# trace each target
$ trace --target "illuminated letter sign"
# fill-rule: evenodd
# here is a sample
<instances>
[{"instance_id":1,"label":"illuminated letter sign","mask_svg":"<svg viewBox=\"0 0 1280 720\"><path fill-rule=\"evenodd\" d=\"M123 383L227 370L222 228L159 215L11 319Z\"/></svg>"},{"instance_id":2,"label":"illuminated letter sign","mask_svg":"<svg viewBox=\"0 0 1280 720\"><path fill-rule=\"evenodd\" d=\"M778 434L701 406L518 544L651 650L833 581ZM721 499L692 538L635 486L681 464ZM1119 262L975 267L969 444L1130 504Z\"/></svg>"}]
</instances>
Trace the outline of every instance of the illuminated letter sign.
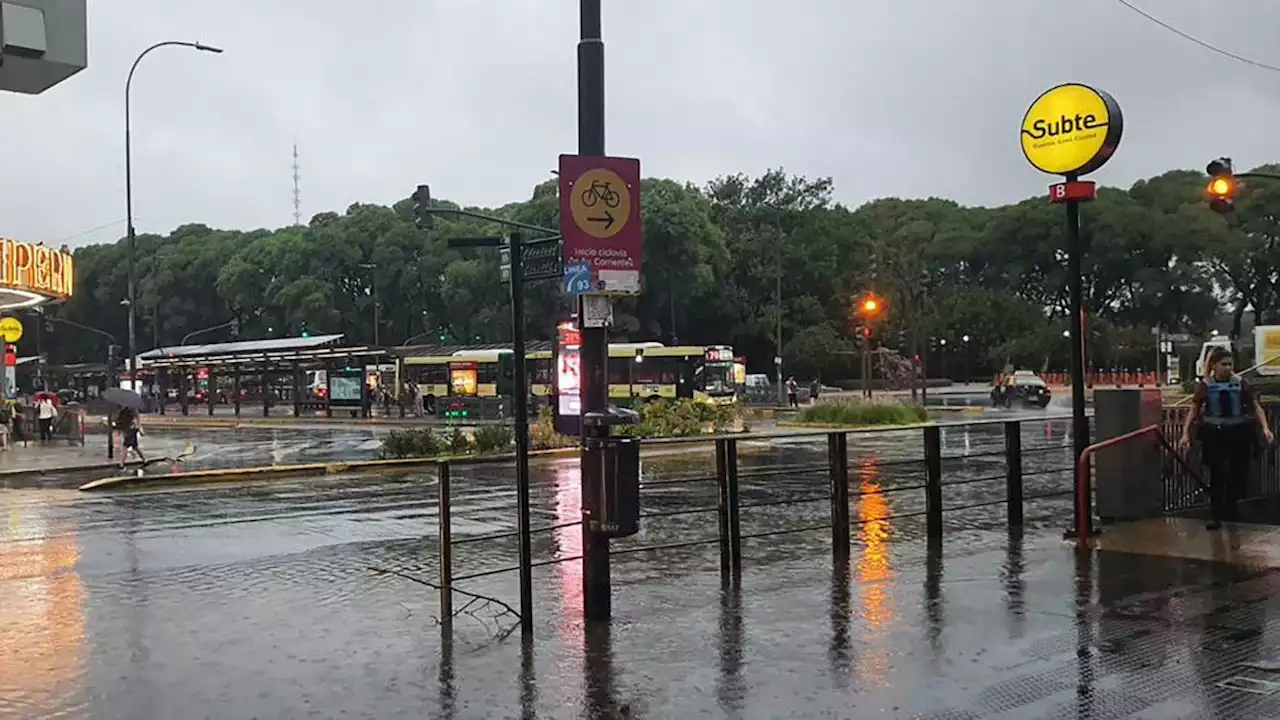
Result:
<instances>
[{"instance_id":1,"label":"illuminated letter sign","mask_svg":"<svg viewBox=\"0 0 1280 720\"><path fill-rule=\"evenodd\" d=\"M57 299L66 299L72 296L74 291L74 262L71 253L42 246L4 238L0 243L0 289L8 288L25 291Z\"/></svg>"}]
</instances>

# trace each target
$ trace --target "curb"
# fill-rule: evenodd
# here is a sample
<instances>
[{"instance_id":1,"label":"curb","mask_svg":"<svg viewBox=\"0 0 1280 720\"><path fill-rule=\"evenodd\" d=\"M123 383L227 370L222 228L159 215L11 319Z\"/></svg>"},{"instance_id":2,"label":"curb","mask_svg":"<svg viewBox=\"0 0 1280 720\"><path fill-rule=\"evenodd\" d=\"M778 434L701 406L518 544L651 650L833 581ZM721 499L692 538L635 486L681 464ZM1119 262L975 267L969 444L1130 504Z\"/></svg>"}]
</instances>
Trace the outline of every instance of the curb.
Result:
<instances>
[{"instance_id":1,"label":"curb","mask_svg":"<svg viewBox=\"0 0 1280 720\"><path fill-rule=\"evenodd\" d=\"M859 426L825 423L779 422L775 426L782 428L802 428L819 430L823 429L836 430L881 430L888 431L910 429L918 429L938 424L932 421L928 421L921 423L877 425L865 425Z\"/></svg>"},{"instance_id":2,"label":"curb","mask_svg":"<svg viewBox=\"0 0 1280 720\"><path fill-rule=\"evenodd\" d=\"M43 468L21 468L0 470L0 479L30 476L48 475L52 474L86 472L100 470L118 469L121 465L117 462L103 462L71 465ZM126 463L126 467L136 467L141 465L140 461L134 460Z\"/></svg>"},{"instance_id":3,"label":"curb","mask_svg":"<svg viewBox=\"0 0 1280 720\"><path fill-rule=\"evenodd\" d=\"M309 475L332 475L354 471L424 468L447 462L453 465L469 465L488 464L505 460L515 461L515 454L491 455L445 456L429 458L377 459L219 469L202 470L141 476L133 475L113 476L92 481L79 486L78 490L86 492L124 488L136 485L163 484L199 484L242 481L248 479L279 479ZM697 453L713 453L716 447L712 444L669 448L657 447L642 452L642 456L656 457ZM530 459L549 459L576 456L580 451L577 446L530 451ZM96 466L88 469L118 468L114 463L104 467Z\"/></svg>"},{"instance_id":4,"label":"curb","mask_svg":"<svg viewBox=\"0 0 1280 720\"><path fill-rule=\"evenodd\" d=\"M353 471L395 468L411 469L435 465L446 462L459 465L487 463L504 459L515 459L514 454L502 455L468 456L445 456L429 458L378 459L337 462L314 463L203 470L142 476L131 475L110 477L92 481L78 487L82 492L114 488L137 484L154 484L176 481L195 484L221 482L232 482L256 477L272 479L303 475L330 475ZM567 456L580 452L577 447L532 451L528 454L532 458Z\"/></svg>"}]
</instances>

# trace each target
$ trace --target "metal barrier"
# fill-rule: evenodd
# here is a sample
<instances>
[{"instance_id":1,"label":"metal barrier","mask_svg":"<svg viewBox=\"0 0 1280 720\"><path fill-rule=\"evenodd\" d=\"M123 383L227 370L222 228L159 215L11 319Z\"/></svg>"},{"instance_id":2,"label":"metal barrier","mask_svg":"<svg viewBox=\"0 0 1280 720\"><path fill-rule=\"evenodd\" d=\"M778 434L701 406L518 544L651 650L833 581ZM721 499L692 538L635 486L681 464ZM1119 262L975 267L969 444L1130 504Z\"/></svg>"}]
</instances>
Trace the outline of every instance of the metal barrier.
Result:
<instances>
[{"instance_id":1,"label":"metal barrier","mask_svg":"<svg viewBox=\"0 0 1280 720\"><path fill-rule=\"evenodd\" d=\"M1207 487L1204 479L1207 475L1197 442L1184 452L1180 452L1169 443L1167 439L1180 437L1190 407L1185 405L1165 406L1160 430L1161 437L1166 440L1162 455L1163 493L1163 509L1166 514L1176 514L1200 509L1208 504L1208 498L1202 491ZM1264 447L1256 458L1251 479L1241 500L1256 500L1280 495L1280 463L1277 456L1277 448L1275 444L1269 447ZM1280 421L1280 405L1270 404L1265 407L1270 425L1274 429Z\"/></svg>"},{"instance_id":2,"label":"metal barrier","mask_svg":"<svg viewBox=\"0 0 1280 720\"><path fill-rule=\"evenodd\" d=\"M716 484L716 504L665 508L641 513L648 521L715 512L717 535L680 541L621 546L612 550L611 556L666 551L701 546L718 545L722 577L731 582L740 582L744 566L743 541L830 530L832 562L839 565L849 562L851 534L855 528L876 523L923 517L927 537L932 543L944 537L944 514L995 506L1005 507L1003 525L1023 526L1025 505L1029 502L1072 495L1075 485L1069 433L1048 433L1050 423L1066 423L1070 416L1043 416L1035 419L965 421L883 429L829 430L728 435L711 438L678 438L644 441L648 449L714 444L714 473L651 478L642 482L644 492L675 485ZM462 545L521 538L518 530L490 533L455 539L453 533L453 490L455 468L512 461L472 458L437 463L439 568L438 577L442 623L446 631L452 626L453 592L457 583L520 570L518 563L455 575L455 549ZM741 443L779 440L826 441L825 461L745 468L738 462ZM919 432L923 451L920 457L880 460L850 457L850 440L892 432ZM797 526L743 532L743 515L779 507L809 505L827 502L829 513ZM977 426L998 427L997 450L944 455L943 434ZM1003 490L996 499L947 505L948 488L1002 482ZM956 461L992 461L1004 465L998 473L945 481L945 466ZM749 483L774 479L813 489L796 497L772 498ZM1034 477L1061 477L1065 488L1027 495L1024 481ZM1023 425L1045 425L1048 442L1042 446L1023 449ZM923 508L894 513L883 498L890 495L923 499ZM528 529L529 536L582 526L584 521L576 519ZM582 554L532 561L530 568L583 560ZM1029 457L1061 455L1060 464L1028 463ZM879 498L878 512L863 512L863 500ZM907 476L880 477L885 469L904 472ZM851 500L859 505L858 518L850 517ZM521 606L520 613L527 619L533 608ZM857 486L851 487L850 470L856 471ZM743 482L750 484L745 500ZM868 471L876 481L867 482Z\"/></svg>"}]
</instances>

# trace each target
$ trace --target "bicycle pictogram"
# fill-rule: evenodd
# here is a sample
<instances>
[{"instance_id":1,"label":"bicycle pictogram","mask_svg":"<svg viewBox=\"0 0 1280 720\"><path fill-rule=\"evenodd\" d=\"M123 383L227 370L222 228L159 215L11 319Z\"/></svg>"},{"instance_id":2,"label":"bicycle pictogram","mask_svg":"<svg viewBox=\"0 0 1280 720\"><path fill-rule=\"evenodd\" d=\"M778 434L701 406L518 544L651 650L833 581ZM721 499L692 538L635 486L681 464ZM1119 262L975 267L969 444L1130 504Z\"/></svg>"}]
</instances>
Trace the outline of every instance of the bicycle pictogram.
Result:
<instances>
[{"instance_id":1,"label":"bicycle pictogram","mask_svg":"<svg viewBox=\"0 0 1280 720\"><path fill-rule=\"evenodd\" d=\"M591 183L589 187L582 192L581 199L583 206L590 208L595 206L599 202L603 202L607 208L617 208L622 200L620 194L611 187L612 183L604 181L596 180Z\"/></svg>"}]
</instances>

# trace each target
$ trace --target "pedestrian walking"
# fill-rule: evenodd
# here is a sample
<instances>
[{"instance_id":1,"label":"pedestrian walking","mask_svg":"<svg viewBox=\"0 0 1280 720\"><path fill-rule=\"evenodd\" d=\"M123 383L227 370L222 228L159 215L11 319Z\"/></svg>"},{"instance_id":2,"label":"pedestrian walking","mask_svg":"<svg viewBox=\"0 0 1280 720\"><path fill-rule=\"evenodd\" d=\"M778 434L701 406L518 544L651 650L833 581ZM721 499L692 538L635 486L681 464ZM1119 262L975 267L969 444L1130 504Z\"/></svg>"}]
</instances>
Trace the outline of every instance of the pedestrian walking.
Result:
<instances>
[{"instance_id":1,"label":"pedestrian walking","mask_svg":"<svg viewBox=\"0 0 1280 720\"><path fill-rule=\"evenodd\" d=\"M140 437L143 433L138 412L132 408L126 407L121 409L116 422L116 426L120 430L122 438L122 450L120 460L120 467L123 468L126 463L128 454L131 450L141 462L146 463L146 459L140 448Z\"/></svg>"},{"instance_id":2,"label":"pedestrian walking","mask_svg":"<svg viewBox=\"0 0 1280 720\"><path fill-rule=\"evenodd\" d=\"M792 376L787 379L786 386L788 395L789 407L798 409L799 405L798 400L798 384L794 376Z\"/></svg>"},{"instance_id":3,"label":"pedestrian walking","mask_svg":"<svg viewBox=\"0 0 1280 720\"><path fill-rule=\"evenodd\" d=\"M815 377L810 384L810 403L816 405L818 402L821 390L821 382Z\"/></svg>"},{"instance_id":4,"label":"pedestrian walking","mask_svg":"<svg viewBox=\"0 0 1280 720\"><path fill-rule=\"evenodd\" d=\"M1196 438L1200 441L1204 460L1209 472L1209 488L1212 516L1205 526L1211 530L1219 529L1224 521L1238 520L1238 503L1244 493L1260 430L1262 441L1268 445L1275 440L1266 415L1251 384L1235 373L1232 354L1224 348L1217 348L1209 356L1210 374L1197 384L1192 406L1183 429L1182 444L1189 447Z\"/></svg>"},{"instance_id":5,"label":"pedestrian walking","mask_svg":"<svg viewBox=\"0 0 1280 720\"><path fill-rule=\"evenodd\" d=\"M47 394L40 397L36 404L38 419L40 437L41 441L51 441L53 438L53 430L54 422L57 416L57 411L50 397Z\"/></svg>"}]
</instances>

